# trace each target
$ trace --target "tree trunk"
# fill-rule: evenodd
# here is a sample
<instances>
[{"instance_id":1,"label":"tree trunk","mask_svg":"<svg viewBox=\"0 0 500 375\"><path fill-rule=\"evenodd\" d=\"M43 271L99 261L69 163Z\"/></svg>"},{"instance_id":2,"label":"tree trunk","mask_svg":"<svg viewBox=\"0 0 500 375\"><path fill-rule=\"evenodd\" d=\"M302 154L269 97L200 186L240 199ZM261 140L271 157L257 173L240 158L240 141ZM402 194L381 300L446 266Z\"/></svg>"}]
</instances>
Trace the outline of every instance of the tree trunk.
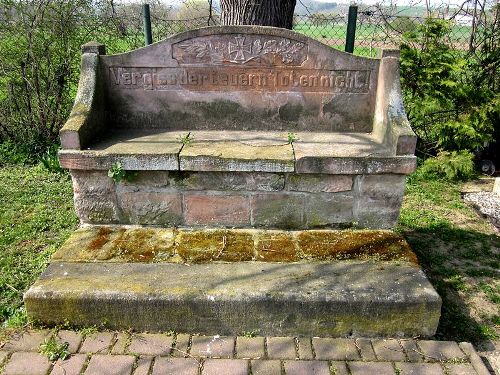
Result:
<instances>
[{"instance_id":1,"label":"tree trunk","mask_svg":"<svg viewBox=\"0 0 500 375\"><path fill-rule=\"evenodd\" d=\"M293 14L296 3L296 0L220 0L221 12L221 21L222 25L258 25L271 26L292 29L293 23Z\"/></svg>"}]
</instances>

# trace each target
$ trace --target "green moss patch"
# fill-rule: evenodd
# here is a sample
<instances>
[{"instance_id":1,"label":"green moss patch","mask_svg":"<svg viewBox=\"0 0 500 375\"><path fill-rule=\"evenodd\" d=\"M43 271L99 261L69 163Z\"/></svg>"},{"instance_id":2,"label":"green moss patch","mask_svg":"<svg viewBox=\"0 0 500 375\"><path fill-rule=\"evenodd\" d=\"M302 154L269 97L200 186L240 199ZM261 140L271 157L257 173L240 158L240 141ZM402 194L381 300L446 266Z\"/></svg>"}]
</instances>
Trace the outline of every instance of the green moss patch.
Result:
<instances>
[{"instance_id":1,"label":"green moss patch","mask_svg":"<svg viewBox=\"0 0 500 375\"><path fill-rule=\"evenodd\" d=\"M181 231L176 241L176 249L179 256L186 262L198 262L221 261L232 262L253 260L254 254L254 247L252 234L246 231L224 230L205 230L203 231Z\"/></svg>"}]
</instances>

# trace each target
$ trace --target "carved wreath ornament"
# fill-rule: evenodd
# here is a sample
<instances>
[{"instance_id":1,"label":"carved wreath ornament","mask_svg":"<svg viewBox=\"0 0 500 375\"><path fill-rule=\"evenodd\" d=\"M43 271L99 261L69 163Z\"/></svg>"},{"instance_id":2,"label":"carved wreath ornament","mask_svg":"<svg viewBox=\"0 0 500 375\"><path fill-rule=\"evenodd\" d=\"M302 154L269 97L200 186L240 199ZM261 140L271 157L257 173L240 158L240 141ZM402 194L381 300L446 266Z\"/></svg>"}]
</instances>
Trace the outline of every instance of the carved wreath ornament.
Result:
<instances>
[{"instance_id":1,"label":"carved wreath ornament","mask_svg":"<svg viewBox=\"0 0 500 375\"><path fill-rule=\"evenodd\" d=\"M231 41L220 41L195 39L186 41L176 45L185 52L183 60L204 62L208 59L211 63L218 64L225 62L240 64L244 64L253 60L260 59L271 62L274 54L280 56L283 63L287 65L300 64L304 61L301 51L305 47L304 43L293 41L286 39L271 39L264 41L261 39L257 39L247 42L247 37L243 36L234 36Z\"/></svg>"}]
</instances>

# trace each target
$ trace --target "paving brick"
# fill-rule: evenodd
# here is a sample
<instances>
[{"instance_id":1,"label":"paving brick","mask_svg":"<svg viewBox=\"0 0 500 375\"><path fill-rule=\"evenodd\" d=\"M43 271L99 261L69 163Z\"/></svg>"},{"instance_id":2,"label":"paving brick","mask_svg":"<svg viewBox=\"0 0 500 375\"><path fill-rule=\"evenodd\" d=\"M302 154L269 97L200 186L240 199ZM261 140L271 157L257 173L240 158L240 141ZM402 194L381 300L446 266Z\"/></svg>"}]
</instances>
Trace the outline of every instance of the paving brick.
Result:
<instances>
[{"instance_id":1,"label":"paving brick","mask_svg":"<svg viewBox=\"0 0 500 375\"><path fill-rule=\"evenodd\" d=\"M130 355L104 355L96 354L91 357L89 364L85 372L85 375L131 375L135 361L135 357Z\"/></svg>"},{"instance_id":2,"label":"paving brick","mask_svg":"<svg viewBox=\"0 0 500 375\"><path fill-rule=\"evenodd\" d=\"M50 375L79 375L81 372L87 358L87 354L73 354L68 358L64 360L59 359L54 365Z\"/></svg>"},{"instance_id":3,"label":"paving brick","mask_svg":"<svg viewBox=\"0 0 500 375\"><path fill-rule=\"evenodd\" d=\"M143 356L139 358L137 362L137 366L133 374L134 375L148 375L150 370L152 361L153 361L153 357L149 356Z\"/></svg>"},{"instance_id":4,"label":"paving brick","mask_svg":"<svg viewBox=\"0 0 500 375\"><path fill-rule=\"evenodd\" d=\"M192 339L191 355L197 357L228 358L232 358L234 349L234 337L208 336L193 336Z\"/></svg>"},{"instance_id":5,"label":"paving brick","mask_svg":"<svg viewBox=\"0 0 500 375\"><path fill-rule=\"evenodd\" d=\"M236 346L236 357L239 358L257 359L265 357L264 347L265 337L237 337Z\"/></svg>"},{"instance_id":6,"label":"paving brick","mask_svg":"<svg viewBox=\"0 0 500 375\"><path fill-rule=\"evenodd\" d=\"M361 353L361 358L365 361L372 361L376 360L376 358L372 345L371 341L372 340L359 338L355 340L356 345Z\"/></svg>"},{"instance_id":7,"label":"paving brick","mask_svg":"<svg viewBox=\"0 0 500 375\"><path fill-rule=\"evenodd\" d=\"M248 373L249 362L247 360L239 359L206 359L203 365L202 375L247 375Z\"/></svg>"},{"instance_id":8,"label":"paving brick","mask_svg":"<svg viewBox=\"0 0 500 375\"><path fill-rule=\"evenodd\" d=\"M99 354L107 353L109 349L113 342L114 334L110 332L97 332L99 333L92 334L86 337L84 341L79 350L80 353L101 353Z\"/></svg>"},{"instance_id":9,"label":"paving brick","mask_svg":"<svg viewBox=\"0 0 500 375\"><path fill-rule=\"evenodd\" d=\"M176 357L183 357L187 356L189 347L190 339L191 336L187 334L177 334L176 337L174 350L172 351L172 355Z\"/></svg>"},{"instance_id":10,"label":"paving brick","mask_svg":"<svg viewBox=\"0 0 500 375\"><path fill-rule=\"evenodd\" d=\"M57 333L56 337L56 341L60 343L64 343L64 342L68 343L68 351L71 353L77 353L78 350L83 339L83 337L81 333L73 331L67 330L59 330Z\"/></svg>"},{"instance_id":11,"label":"paving brick","mask_svg":"<svg viewBox=\"0 0 500 375\"><path fill-rule=\"evenodd\" d=\"M157 357L154 364L153 368L152 375L198 375L200 364L198 360L191 358L175 358Z\"/></svg>"},{"instance_id":12,"label":"paving brick","mask_svg":"<svg viewBox=\"0 0 500 375\"><path fill-rule=\"evenodd\" d=\"M395 375L395 371L391 363L385 362L349 362L348 365L352 375L365 375L369 374L384 375Z\"/></svg>"},{"instance_id":13,"label":"paving brick","mask_svg":"<svg viewBox=\"0 0 500 375\"><path fill-rule=\"evenodd\" d=\"M111 350L111 354L125 354L127 347L130 343L130 335L127 333L118 332L113 340L114 344Z\"/></svg>"},{"instance_id":14,"label":"paving brick","mask_svg":"<svg viewBox=\"0 0 500 375\"><path fill-rule=\"evenodd\" d=\"M423 357L420 353L420 349L417 347L416 342L415 340L401 340L400 343L401 345L404 349L408 359L408 361L413 362L419 362L423 361Z\"/></svg>"},{"instance_id":15,"label":"paving brick","mask_svg":"<svg viewBox=\"0 0 500 375\"><path fill-rule=\"evenodd\" d=\"M467 357L460 349L456 342L448 341L437 341L423 340L417 342L417 346L420 347L421 351L425 356L425 361L438 361L456 359L463 359Z\"/></svg>"},{"instance_id":16,"label":"paving brick","mask_svg":"<svg viewBox=\"0 0 500 375\"><path fill-rule=\"evenodd\" d=\"M386 340L372 340L372 345L378 360L383 361L405 361L406 357L402 348L397 340L393 339Z\"/></svg>"},{"instance_id":17,"label":"paving brick","mask_svg":"<svg viewBox=\"0 0 500 375\"><path fill-rule=\"evenodd\" d=\"M40 346L49 335L51 332L44 330L42 331L27 331L14 336L3 346L2 350L7 352L28 351L33 351L38 352Z\"/></svg>"},{"instance_id":18,"label":"paving brick","mask_svg":"<svg viewBox=\"0 0 500 375\"><path fill-rule=\"evenodd\" d=\"M294 337L267 337L267 351L269 359L293 359L297 358L295 343Z\"/></svg>"},{"instance_id":19,"label":"paving brick","mask_svg":"<svg viewBox=\"0 0 500 375\"><path fill-rule=\"evenodd\" d=\"M403 363L399 362L395 364L395 368L400 370L401 375L445 375L444 371L439 364L435 363Z\"/></svg>"},{"instance_id":20,"label":"paving brick","mask_svg":"<svg viewBox=\"0 0 500 375\"><path fill-rule=\"evenodd\" d=\"M305 359L310 360L308 359L313 359L313 354L312 349L311 338L299 338L298 341L298 346L299 358L301 359Z\"/></svg>"},{"instance_id":21,"label":"paving brick","mask_svg":"<svg viewBox=\"0 0 500 375\"><path fill-rule=\"evenodd\" d=\"M306 374L315 375L330 375L329 364L325 361L320 361L313 360L309 361L285 361L284 363L285 373L288 375L302 375Z\"/></svg>"},{"instance_id":22,"label":"paving brick","mask_svg":"<svg viewBox=\"0 0 500 375\"><path fill-rule=\"evenodd\" d=\"M468 364L444 364L444 366L446 370L447 375L473 375L477 374L472 365Z\"/></svg>"},{"instance_id":23,"label":"paving brick","mask_svg":"<svg viewBox=\"0 0 500 375\"><path fill-rule=\"evenodd\" d=\"M471 364L474 368L478 375L490 375L490 374L484 363L472 345L472 344L466 342L462 342L458 344L460 348L468 357ZM500 188L500 183L499 186Z\"/></svg>"},{"instance_id":24,"label":"paving brick","mask_svg":"<svg viewBox=\"0 0 500 375\"><path fill-rule=\"evenodd\" d=\"M252 374L255 375L281 374L281 364L279 360L252 360L251 363Z\"/></svg>"},{"instance_id":25,"label":"paving brick","mask_svg":"<svg viewBox=\"0 0 500 375\"><path fill-rule=\"evenodd\" d=\"M242 195L202 195L186 194L184 198L185 206L185 220L187 225L206 224L231 225L250 225L250 197Z\"/></svg>"},{"instance_id":26,"label":"paving brick","mask_svg":"<svg viewBox=\"0 0 500 375\"><path fill-rule=\"evenodd\" d=\"M173 336L169 336L165 334L138 334L132 336L131 342L128 348L128 353L140 354L153 356L160 355L164 356L170 354L173 343Z\"/></svg>"},{"instance_id":27,"label":"paving brick","mask_svg":"<svg viewBox=\"0 0 500 375\"><path fill-rule=\"evenodd\" d=\"M7 363L4 370L3 375L45 375L50 368L51 364L48 360L47 357L37 353L29 352L17 352L13 353L10 359Z\"/></svg>"},{"instance_id":28,"label":"paving brick","mask_svg":"<svg viewBox=\"0 0 500 375\"><path fill-rule=\"evenodd\" d=\"M349 372L347 368L347 364L345 362L341 361L332 361L331 363L330 361L330 366L334 375L349 375Z\"/></svg>"},{"instance_id":29,"label":"paving brick","mask_svg":"<svg viewBox=\"0 0 500 375\"><path fill-rule=\"evenodd\" d=\"M334 338L313 338L313 345L316 355L316 359L321 360L359 360L360 356L356 347L353 339Z\"/></svg>"}]
</instances>

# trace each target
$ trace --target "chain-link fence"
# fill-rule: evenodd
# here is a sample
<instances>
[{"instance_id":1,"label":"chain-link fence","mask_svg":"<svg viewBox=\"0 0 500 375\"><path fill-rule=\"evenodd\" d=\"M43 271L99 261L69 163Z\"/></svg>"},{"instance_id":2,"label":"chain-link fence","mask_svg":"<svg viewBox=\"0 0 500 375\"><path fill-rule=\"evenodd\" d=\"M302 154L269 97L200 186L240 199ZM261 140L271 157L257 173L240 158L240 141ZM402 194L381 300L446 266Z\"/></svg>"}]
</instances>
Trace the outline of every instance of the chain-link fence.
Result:
<instances>
[{"instance_id":1,"label":"chain-link fence","mask_svg":"<svg viewBox=\"0 0 500 375\"><path fill-rule=\"evenodd\" d=\"M381 48L398 48L400 44L403 33L414 30L417 26L425 21L425 17L407 16L402 16L381 7L360 7L357 17L354 54L375 57ZM208 7L205 3L192 2L180 7L168 7L159 2L150 4L151 10L151 21L154 41L158 41L176 33L200 27L218 25L220 16L217 9ZM343 50L346 42L347 10L334 14L312 13L294 15L294 30L305 35L318 40L334 48ZM140 4L123 4L114 8L114 21L120 29L124 40L123 47L136 48L143 45L143 23ZM450 22L451 28L450 41L457 49L464 50L468 48L471 36L474 32L470 17L459 17L455 15Z\"/></svg>"}]
</instances>

